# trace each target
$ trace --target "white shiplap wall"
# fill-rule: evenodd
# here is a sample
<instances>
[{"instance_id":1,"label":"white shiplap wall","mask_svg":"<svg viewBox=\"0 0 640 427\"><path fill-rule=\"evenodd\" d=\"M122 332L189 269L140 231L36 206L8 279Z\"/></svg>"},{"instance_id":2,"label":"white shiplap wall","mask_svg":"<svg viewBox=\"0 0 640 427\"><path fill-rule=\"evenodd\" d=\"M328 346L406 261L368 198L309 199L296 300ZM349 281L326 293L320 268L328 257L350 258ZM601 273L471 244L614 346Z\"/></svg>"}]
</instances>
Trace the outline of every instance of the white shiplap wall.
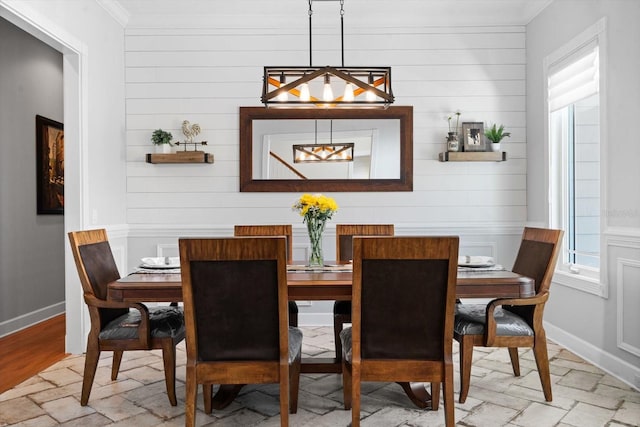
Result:
<instances>
[{"instance_id":1,"label":"white shiplap wall","mask_svg":"<svg viewBox=\"0 0 640 427\"><path fill-rule=\"evenodd\" d=\"M454 27L410 27L366 28L366 17L359 16L357 22L345 24L345 65L391 65L396 105L414 105L414 191L403 193L373 193L333 194L341 208L333 222L393 222L400 231L404 227L483 228L488 222L492 227L521 226L526 220L525 74L525 28L520 26ZM282 30L270 26L255 14L243 17L219 17L209 26L187 27L127 27L125 37L127 158L127 220L131 227L176 224L226 227L236 223L299 223L299 219L290 209L297 193L239 193L238 142L238 107L259 105L262 69L266 65L308 65L308 32L306 19L291 20L292 27ZM462 112L461 121L503 122L513 136L503 145L510 159L502 163L442 163L437 161L438 153L445 150L446 116L457 109ZM184 119L199 123L203 130L199 138L210 142L205 150L215 154L215 163L211 165L153 165L144 163L144 155L154 149L148 139L156 127L171 131L175 139L182 140L180 125ZM314 31L314 65L339 64L339 29L321 23Z\"/></svg>"}]
</instances>

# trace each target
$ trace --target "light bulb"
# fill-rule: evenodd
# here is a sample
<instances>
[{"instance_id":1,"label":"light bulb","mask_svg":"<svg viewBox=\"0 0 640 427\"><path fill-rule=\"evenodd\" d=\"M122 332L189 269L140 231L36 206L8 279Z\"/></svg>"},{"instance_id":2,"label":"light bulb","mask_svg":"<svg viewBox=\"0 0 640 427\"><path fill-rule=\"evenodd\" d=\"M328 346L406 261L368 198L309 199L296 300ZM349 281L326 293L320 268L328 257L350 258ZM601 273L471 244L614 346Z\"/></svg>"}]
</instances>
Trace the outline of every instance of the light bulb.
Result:
<instances>
[{"instance_id":1,"label":"light bulb","mask_svg":"<svg viewBox=\"0 0 640 427\"><path fill-rule=\"evenodd\" d=\"M310 101L310 94L309 87L308 83L303 83L300 87L300 100L306 102Z\"/></svg>"},{"instance_id":2,"label":"light bulb","mask_svg":"<svg viewBox=\"0 0 640 427\"><path fill-rule=\"evenodd\" d=\"M369 102L374 102L376 99L376 95L372 90L368 90L366 93L366 100ZM374 84L373 77L370 73L369 78L369 85L374 88Z\"/></svg>"},{"instance_id":3,"label":"light bulb","mask_svg":"<svg viewBox=\"0 0 640 427\"><path fill-rule=\"evenodd\" d=\"M346 82L345 89L343 97L343 101L348 102L353 102L354 100L354 95L353 86L350 82Z\"/></svg>"},{"instance_id":4,"label":"light bulb","mask_svg":"<svg viewBox=\"0 0 640 427\"><path fill-rule=\"evenodd\" d=\"M288 93L285 91L284 91L277 96L278 101L283 102L289 101L288 100ZM280 86L278 87L283 87L286 83L285 77L284 74L281 74L280 79Z\"/></svg>"},{"instance_id":5,"label":"light bulb","mask_svg":"<svg viewBox=\"0 0 640 427\"><path fill-rule=\"evenodd\" d=\"M326 101L332 101L334 98L331 86L329 73L328 75L327 73L325 76L324 88L323 93L323 100Z\"/></svg>"}]
</instances>

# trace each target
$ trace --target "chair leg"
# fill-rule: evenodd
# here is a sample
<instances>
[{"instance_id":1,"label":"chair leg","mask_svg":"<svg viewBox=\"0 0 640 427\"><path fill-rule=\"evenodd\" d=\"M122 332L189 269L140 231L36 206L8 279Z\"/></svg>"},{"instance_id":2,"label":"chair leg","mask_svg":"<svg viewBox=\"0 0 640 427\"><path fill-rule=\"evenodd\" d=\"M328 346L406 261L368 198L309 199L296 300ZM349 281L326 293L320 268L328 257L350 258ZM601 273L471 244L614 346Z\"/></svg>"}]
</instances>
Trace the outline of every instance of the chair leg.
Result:
<instances>
[{"instance_id":1,"label":"chair leg","mask_svg":"<svg viewBox=\"0 0 640 427\"><path fill-rule=\"evenodd\" d=\"M339 335L343 327L343 323L340 315L334 315L334 332L335 354L335 359L338 364L342 359L342 345L341 340Z\"/></svg>"},{"instance_id":2,"label":"chair leg","mask_svg":"<svg viewBox=\"0 0 640 427\"><path fill-rule=\"evenodd\" d=\"M185 407L185 427L195 427L196 405L197 392L197 388L195 366L187 366L186 371L186 377L185 392L186 396Z\"/></svg>"},{"instance_id":3,"label":"chair leg","mask_svg":"<svg viewBox=\"0 0 640 427\"><path fill-rule=\"evenodd\" d=\"M462 335L459 340L460 373L460 386L459 403L465 403L468 394L470 383L470 375L472 362L473 348L473 337L468 335Z\"/></svg>"},{"instance_id":4,"label":"chair leg","mask_svg":"<svg viewBox=\"0 0 640 427\"><path fill-rule=\"evenodd\" d=\"M112 365L111 380L114 381L118 378L117 377L121 363L122 358L123 354L123 351L119 350L114 350L113 352Z\"/></svg>"},{"instance_id":5,"label":"chair leg","mask_svg":"<svg viewBox=\"0 0 640 427\"><path fill-rule=\"evenodd\" d=\"M177 402L175 388L176 350L175 342L171 339L164 339L162 343L163 360L164 364L165 377L166 389L171 406L177 406Z\"/></svg>"},{"instance_id":6,"label":"chair leg","mask_svg":"<svg viewBox=\"0 0 640 427\"><path fill-rule=\"evenodd\" d=\"M289 400L291 391L290 388L290 366L284 365L284 368L281 364L280 369L280 379L279 383L280 387L279 401L280 407L280 421L281 427L289 427L289 416L290 404Z\"/></svg>"},{"instance_id":7,"label":"chair leg","mask_svg":"<svg viewBox=\"0 0 640 427\"><path fill-rule=\"evenodd\" d=\"M432 382L431 385L431 410L436 411L438 410L440 397L440 383L438 382Z\"/></svg>"},{"instance_id":8,"label":"chair leg","mask_svg":"<svg viewBox=\"0 0 640 427\"><path fill-rule=\"evenodd\" d=\"M295 301L289 301L288 305L289 311L289 325L293 327L298 327L298 309L297 305Z\"/></svg>"},{"instance_id":9,"label":"chair leg","mask_svg":"<svg viewBox=\"0 0 640 427\"><path fill-rule=\"evenodd\" d=\"M352 376L351 367L346 363L344 359L342 361L342 367L343 389L343 398L345 410L351 409L352 405Z\"/></svg>"},{"instance_id":10,"label":"chair leg","mask_svg":"<svg viewBox=\"0 0 640 427\"><path fill-rule=\"evenodd\" d=\"M100 351L97 344L94 346L88 345L87 348L85 358L85 364L83 376L83 380L81 396L81 406L86 406L88 402L97 367L100 354Z\"/></svg>"},{"instance_id":11,"label":"chair leg","mask_svg":"<svg viewBox=\"0 0 640 427\"><path fill-rule=\"evenodd\" d=\"M520 375L520 368L519 361L518 348L513 347L509 347L508 349L511 362L514 374L514 376L519 377Z\"/></svg>"},{"instance_id":12,"label":"chair leg","mask_svg":"<svg viewBox=\"0 0 640 427\"><path fill-rule=\"evenodd\" d=\"M453 368L450 364L449 366L445 366L445 377L442 384L443 390L443 394L445 418L445 423L446 427L455 427L455 409L454 405L453 374Z\"/></svg>"},{"instance_id":13,"label":"chair leg","mask_svg":"<svg viewBox=\"0 0 640 427\"><path fill-rule=\"evenodd\" d=\"M360 368L359 366L354 369L354 365L351 365L351 392L352 396L351 400L352 421L351 427L359 427L360 425L361 395L361 381Z\"/></svg>"},{"instance_id":14,"label":"chair leg","mask_svg":"<svg viewBox=\"0 0 640 427\"><path fill-rule=\"evenodd\" d=\"M204 410L205 414L210 414L212 413L212 409L213 385L211 384L203 384L202 386L203 390Z\"/></svg>"},{"instance_id":15,"label":"chair leg","mask_svg":"<svg viewBox=\"0 0 640 427\"><path fill-rule=\"evenodd\" d=\"M546 334L544 332L536 334L533 349L537 367L546 402L547 401L552 401L552 391L548 355L546 338Z\"/></svg>"},{"instance_id":16,"label":"chair leg","mask_svg":"<svg viewBox=\"0 0 640 427\"><path fill-rule=\"evenodd\" d=\"M297 413L298 400L299 388L300 377L301 363L301 356L300 354L289 367L290 394L289 403L289 411L292 415Z\"/></svg>"}]
</instances>

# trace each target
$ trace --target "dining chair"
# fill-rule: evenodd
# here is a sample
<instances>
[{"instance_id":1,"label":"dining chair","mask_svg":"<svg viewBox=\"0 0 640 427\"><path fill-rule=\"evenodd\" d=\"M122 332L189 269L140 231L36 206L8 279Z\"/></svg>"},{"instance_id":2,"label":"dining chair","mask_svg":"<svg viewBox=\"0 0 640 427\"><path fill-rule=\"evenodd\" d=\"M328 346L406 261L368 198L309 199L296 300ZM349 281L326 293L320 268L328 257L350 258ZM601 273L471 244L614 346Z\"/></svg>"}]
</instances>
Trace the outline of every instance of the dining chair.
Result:
<instances>
[{"instance_id":1,"label":"dining chair","mask_svg":"<svg viewBox=\"0 0 640 427\"><path fill-rule=\"evenodd\" d=\"M285 236L286 240L287 254L287 264L292 264L293 260L292 231L292 226L289 224L280 224L276 225L234 225L234 236ZM299 310L296 301L288 301L289 317L289 322L290 326L298 327L298 316Z\"/></svg>"},{"instance_id":2,"label":"dining chair","mask_svg":"<svg viewBox=\"0 0 640 427\"><path fill-rule=\"evenodd\" d=\"M124 350L162 349L166 388L171 406L177 406L175 386L176 345L185 338L185 325L183 311L177 307L148 307L141 303L109 301L107 297L107 284L120 279L105 229L68 232L72 251L91 320L91 327L87 341L81 398L81 406L87 405L99 358L101 351L113 351L111 379L116 381Z\"/></svg>"},{"instance_id":3,"label":"dining chair","mask_svg":"<svg viewBox=\"0 0 640 427\"><path fill-rule=\"evenodd\" d=\"M296 413L301 359L302 331L288 325L286 261L285 237L247 237L196 239L179 239L183 296L187 341L185 426L195 426L197 384L203 384L205 411L210 414L213 384L245 384L278 383L279 389L281 426L288 426L288 412Z\"/></svg>"},{"instance_id":4,"label":"dining chair","mask_svg":"<svg viewBox=\"0 0 640 427\"><path fill-rule=\"evenodd\" d=\"M520 376L518 347L532 347L544 395L546 401L552 401L552 394L546 336L542 321L545 304L549 297L549 290L557 259L563 234L563 230L558 230L526 227L523 232L521 243L512 271L535 280L536 295L531 298L507 298L495 299L487 304L456 304L454 338L459 342L460 366L460 387L459 402L464 403L468 395L474 346L491 347L507 347L515 376Z\"/></svg>"},{"instance_id":5,"label":"dining chair","mask_svg":"<svg viewBox=\"0 0 640 427\"><path fill-rule=\"evenodd\" d=\"M437 406L442 382L446 426L454 426L453 366L452 359L453 326L459 241L458 237L424 237L353 237L353 248L352 327L345 328L340 334L343 348L342 366L345 409L352 409L352 427L360 426L361 381L432 382L432 409Z\"/></svg>"},{"instance_id":6,"label":"dining chair","mask_svg":"<svg viewBox=\"0 0 640 427\"><path fill-rule=\"evenodd\" d=\"M394 224L336 224L336 259L338 264L346 264L350 263L352 259L353 247L352 241L354 236L394 236ZM335 301L333 308L334 330L334 337L336 361L340 362L342 355L342 348L339 335L345 324L352 322L352 305L351 301Z\"/></svg>"}]
</instances>

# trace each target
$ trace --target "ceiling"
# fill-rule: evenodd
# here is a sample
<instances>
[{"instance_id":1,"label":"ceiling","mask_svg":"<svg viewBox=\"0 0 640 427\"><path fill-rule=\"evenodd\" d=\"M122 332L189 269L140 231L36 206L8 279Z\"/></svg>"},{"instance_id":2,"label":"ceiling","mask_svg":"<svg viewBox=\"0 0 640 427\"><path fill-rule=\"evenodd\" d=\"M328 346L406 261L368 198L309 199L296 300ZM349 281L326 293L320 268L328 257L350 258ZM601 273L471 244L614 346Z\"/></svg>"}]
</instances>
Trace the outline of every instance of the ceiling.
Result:
<instances>
[{"instance_id":1,"label":"ceiling","mask_svg":"<svg viewBox=\"0 0 640 427\"><path fill-rule=\"evenodd\" d=\"M395 26L402 25L476 25L480 26L493 25L525 25L554 0L344 0L345 16L354 16L362 23L364 16L369 25ZM199 24L203 22L203 17L237 16L258 15L263 16L266 21L271 18L280 23L283 16L295 17L303 20L307 19L308 0L134 0L97 0L125 26L149 26L155 21L167 26L169 16L182 23L187 16L194 16ZM339 7L338 0L313 0L312 7L314 12L329 8L333 9Z\"/></svg>"}]
</instances>

